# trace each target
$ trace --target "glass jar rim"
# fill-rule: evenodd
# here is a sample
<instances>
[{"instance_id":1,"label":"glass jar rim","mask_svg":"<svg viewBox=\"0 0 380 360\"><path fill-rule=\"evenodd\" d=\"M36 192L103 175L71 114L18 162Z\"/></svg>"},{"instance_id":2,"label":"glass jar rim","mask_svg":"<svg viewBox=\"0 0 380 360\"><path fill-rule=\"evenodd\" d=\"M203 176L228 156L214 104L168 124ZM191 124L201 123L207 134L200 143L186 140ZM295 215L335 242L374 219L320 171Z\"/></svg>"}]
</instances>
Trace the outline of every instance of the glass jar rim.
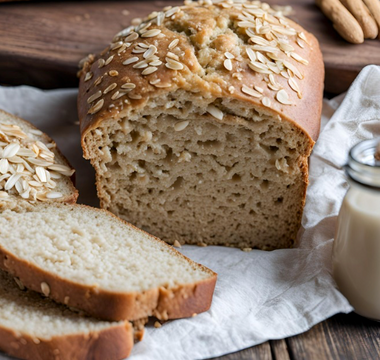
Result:
<instances>
[{"instance_id":1,"label":"glass jar rim","mask_svg":"<svg viewBox=\"0 0 380 360\"><path fill-rule=\"evenodd\" d=\"M374 163L373 164L364 162L359 159L358 160L358 155L362 155L371 156L374 158L377 151L377 149L380 143L380 138L375 138L368 140L364 140L358 143L351 148L349 152L349 162L350 164L350 160L360 164L360 165L367 166L371 168L380 168L380 160L378 160L374 159Z\"/></svg>"},{"instance_id":2,"label":"glass jar rim","mask_svg":"<svg viewBox=\"0 0 380 360\"><path fill-rule=\"evenodd\" d=\"M380 138L373 138L375 139L365 140L360 142L350 149L348 159L348 163L345 167L347 175L356 182L370 188L380 190L380 161L374 158L380 143Z\"/></svg>"}]
</instances>

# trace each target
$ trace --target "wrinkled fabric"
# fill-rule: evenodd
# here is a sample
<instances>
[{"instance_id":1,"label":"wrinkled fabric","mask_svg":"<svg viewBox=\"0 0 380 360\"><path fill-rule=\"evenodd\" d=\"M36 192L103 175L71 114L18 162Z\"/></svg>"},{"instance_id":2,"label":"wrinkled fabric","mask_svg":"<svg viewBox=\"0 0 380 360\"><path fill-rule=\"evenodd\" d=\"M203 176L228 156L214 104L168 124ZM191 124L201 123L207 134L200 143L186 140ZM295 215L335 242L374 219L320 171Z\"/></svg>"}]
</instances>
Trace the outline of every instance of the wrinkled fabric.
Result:
<instances>
[{"instance_id":1,"label":"wrinkled fabric","mask_svg":"<svg viewBox=\"0 0 380 360\"><path fill-rule=\"evenodd\" d=\"M310 181L300 235L300 244L298 248L267 252L256 250L247 253L240 250L222 247L209 247L183 246L181 251L192 259L205 265L218 273L218 280L211 309L193 318L166 322L161 328L148 327L143 341L134 346L131 359L179 360L184 359L201 359L233 352L273 339L280 339L301 333L338 312L348 313L353 309L336 287L331 275L331 252L337 217L342 200L349 186L342 167L346 162L349 149L361 140L380 136L380 67L370 66L363 69L343 100L343 95L324 103L322 121L323 129L310 159ZM82 158L76 111L76 90L63 90L43 91L29 87L0 87L0 107L30 121L55 139L62 151L77 170L77 186L80 192L79 202L94 205L98 204L94 183L94 173L89 163ZM9 358L0 355L0 360Z\"/></svg>"}]
</instances>

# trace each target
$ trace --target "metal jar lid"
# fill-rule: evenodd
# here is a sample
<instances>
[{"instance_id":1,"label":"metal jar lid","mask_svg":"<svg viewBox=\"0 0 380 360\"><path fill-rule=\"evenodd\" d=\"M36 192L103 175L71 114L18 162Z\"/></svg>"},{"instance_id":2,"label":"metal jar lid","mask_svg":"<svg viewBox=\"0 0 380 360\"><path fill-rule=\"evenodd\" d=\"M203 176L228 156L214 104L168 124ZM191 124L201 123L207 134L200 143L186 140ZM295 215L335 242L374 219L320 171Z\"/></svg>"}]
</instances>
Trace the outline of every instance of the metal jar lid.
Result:
<instances>
[{"instance_id":1,"label":"metal jar lid","mask_svg":"<svg viewBox=\"0 0 380 360\"><path fill-rule=\"evenodd\" d=\"M345 168L348 176L356 182L364 186L375 189L380 190L380 137L375 139L362 141L356 145L350 150L349 155L348 163Z\"/></svg>"}]
</instances>

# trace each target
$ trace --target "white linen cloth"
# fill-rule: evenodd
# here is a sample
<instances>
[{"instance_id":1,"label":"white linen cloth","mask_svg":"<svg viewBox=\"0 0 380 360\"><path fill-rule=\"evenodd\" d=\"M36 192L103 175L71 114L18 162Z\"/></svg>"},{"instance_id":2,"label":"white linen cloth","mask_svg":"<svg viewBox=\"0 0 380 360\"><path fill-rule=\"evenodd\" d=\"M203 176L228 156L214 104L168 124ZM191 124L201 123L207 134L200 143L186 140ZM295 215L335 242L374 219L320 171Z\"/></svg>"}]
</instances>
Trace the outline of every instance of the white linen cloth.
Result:
<instances>
[{"instance_id":1,"label":"white linen cloth","mask_svg":"<svg viewBox=\"0 0 380 360\"><path fill-rule=\"evenodd\" d=\"M172 360L209 358L236 351L273 339L285 338L306 331L314 325L339 312L349 312L353 309L336 288L331 275L331 253L337 215L344 195L348 187L345 175L341 167L345 164L349 148L361 140L380 135L380 67L370 66L364 69L351 87L338 110L343 96L324 102L322 121L324 127L310 160L310 184L302 224L301 239L299 248L267 252L255 250L247 253L240 250L222 247L207 247L185 246L180 250L192 259L205 265L219 274L211 310L193 318L166 322L159 330L148 326L144 340L136 345L132 353L132 360L145 359ZM79 202L93 205L97 204L94 185L94 173L90 165L82 157L76 111L76 90L61 90L43 91L30 87L0 87L0 108L29 120L56 140L62 151L77 170L77 186L80 192ZM0 355L0 360L9 359L4 355Z\"/></svg>"}]
</instances>

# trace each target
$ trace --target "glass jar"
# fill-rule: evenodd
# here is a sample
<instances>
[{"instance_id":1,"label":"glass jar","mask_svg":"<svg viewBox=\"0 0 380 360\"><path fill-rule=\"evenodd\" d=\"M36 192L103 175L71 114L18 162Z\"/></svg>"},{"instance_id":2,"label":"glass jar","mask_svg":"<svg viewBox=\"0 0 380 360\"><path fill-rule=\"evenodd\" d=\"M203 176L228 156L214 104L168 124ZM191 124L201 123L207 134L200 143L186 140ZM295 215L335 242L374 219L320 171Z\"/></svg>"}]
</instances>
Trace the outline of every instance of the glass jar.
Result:
<instances>
[{"instance_id":1,"label":"glass jar","mask_svg":"<svg viewBox=\"0 0 380 360\"><path fill-rule=\"evenodd\" d=\"M361 142L351 149L346 170L349 181L350 187L343 201L339 215L336 234L333 247L333 276L339 289L352 305L358 314L376 320L380 320L380 138Z\"/></svg>"}]
</instances>

